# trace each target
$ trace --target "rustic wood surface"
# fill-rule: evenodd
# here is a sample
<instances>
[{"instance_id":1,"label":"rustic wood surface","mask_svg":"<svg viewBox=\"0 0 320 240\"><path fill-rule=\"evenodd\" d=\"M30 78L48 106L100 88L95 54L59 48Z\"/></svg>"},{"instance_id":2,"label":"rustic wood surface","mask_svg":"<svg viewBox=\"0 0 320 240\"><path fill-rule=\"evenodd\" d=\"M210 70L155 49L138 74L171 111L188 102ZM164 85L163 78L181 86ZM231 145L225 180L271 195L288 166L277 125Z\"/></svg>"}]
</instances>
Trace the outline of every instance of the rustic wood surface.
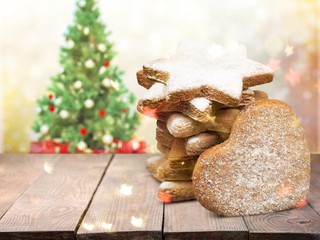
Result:
<instances>
[{"instance_id":1,"label":"rustic wood surface","mask_svg":"<svg viewBox=\"0 0 320 240\"><path fill-rule=\"evenodd\" d=\"M0 155L0 239L131 239L137 240L166 239L177 240L200 239L248 239L252 240L269 239L320 239L320 155L312 155L311 191L309 197L309 204L304 207L281 212L243 217L220 217L208 211L195 201L191 201L163 205L156 198L159 184L148 172L145 168L146 159L153 155L115 155L111 161L112 155L16 155Z\"/></svg>"},{"instance_id":2,"label":"rustic wood surface","mask_svg":"<svg viewBox=\"0 0 320 240\"><path fill-rule=\"evenodd\" d=\"M75 231L80 220L85 211L102 176L110 159L111 155L41 155L45 163L43 166L46 172L42 173L12 206L2 218L0 221L0 239L75 239Z\"/></svg>"},{"instance_id":3,"label":"rustic wood surface","mask_svg":"<svg viewBox=\"0 0 320 240\"><path fill-rule=\"evenodd\" d=\"M31 155L12 154L8 155L0 155L0 180L0 219L5 213L14 203L21 195L26 189L43 171L43 166L44 162L41 156L37 155Z\"/></svg>"},{"instance_id":4,"label":"rustic wood surface","mask_svg":"<svg viewBox=\"0 0 320 240\"><path fill-rule=\"evenodd\" d=\"M248 230L242 217L230 217L226 218L218 216L202 207L197 201L187 201L187 202L167 204L165 205L164 224L164 239L177 240L179 239L184 240L190 240L225 239L235 239L237 240L248 239Z\"/></svg>"},{"instance_id":5,"label":"rustic wood surface","mask_svg":"<svg viewBox=\"0 0 320 240\"><path fill-rule=\"evenodd\" d=\"M152 239L161 239L162 232L163 204L156 200L156 196L159 183L153 179L145 167L146 159L152 155L116 155L112 161L88 210L84 218L77 234L77 239L143 239L147 240Z\"/></svg>"}]
</instances>

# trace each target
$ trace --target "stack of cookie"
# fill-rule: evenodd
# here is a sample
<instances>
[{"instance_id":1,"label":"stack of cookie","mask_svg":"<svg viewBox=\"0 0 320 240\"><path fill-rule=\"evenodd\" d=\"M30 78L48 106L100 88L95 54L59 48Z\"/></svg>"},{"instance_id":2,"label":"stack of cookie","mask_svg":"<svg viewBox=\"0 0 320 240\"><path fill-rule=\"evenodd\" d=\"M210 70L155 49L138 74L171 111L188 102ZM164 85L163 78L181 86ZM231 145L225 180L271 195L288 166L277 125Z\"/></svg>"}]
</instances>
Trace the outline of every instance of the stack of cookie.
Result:
<instances>
[{"instance_id":1,"label":"stack of cookie","mask_svg":"<svg viewBox=\"0 0 320 240\"><path fill-rule=\"evenodd\" d=\"M164 156L150 158L147 162L147 168L155 178L162 182L159 188L159 200L169 202L187 200L195 198L191 180L194 168L199 156L206 150L225 141L229 137L233 124L241 110L253 102L268 98L267 93L260 91L253 91L249 87L271 82L273 78L272 70L266 66L246 58L244 48L240 46L220 48L215 54L209 53L207 49L188 43L184 43L179 47L176 55L168 59L161 59L148 62L143 66L143 70L137 72L138 83L149 91L140 99L137 108L144 115L157 119L156 137L157 147Z\"/></svg>"}]
</instances>

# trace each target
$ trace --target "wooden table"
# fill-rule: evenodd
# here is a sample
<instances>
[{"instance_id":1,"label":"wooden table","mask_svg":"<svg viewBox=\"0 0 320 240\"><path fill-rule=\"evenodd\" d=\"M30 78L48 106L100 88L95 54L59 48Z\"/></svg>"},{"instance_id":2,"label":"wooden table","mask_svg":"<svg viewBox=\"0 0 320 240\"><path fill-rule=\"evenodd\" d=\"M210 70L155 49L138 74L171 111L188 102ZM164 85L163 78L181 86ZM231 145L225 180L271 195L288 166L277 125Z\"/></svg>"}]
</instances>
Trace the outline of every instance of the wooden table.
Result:
<instances>
[{"instance_id":1,"label":"wooden table","mask_svg":"<svg viewBox=\"0 0 320 240\"><path fill-rule=\"evenodd\" d=\"M320 155L312 155L312 182L308 205L302 208L268 214L243 217L220 217L202 207L195 201L171 204L162 204L156 200L158 184L145 169L145 161L150 155L24 155L0 155L0 239L124 239L128 240L175 239L195 239L199 240L218 239L320 239Z\"/></svg>"}]
</instances>

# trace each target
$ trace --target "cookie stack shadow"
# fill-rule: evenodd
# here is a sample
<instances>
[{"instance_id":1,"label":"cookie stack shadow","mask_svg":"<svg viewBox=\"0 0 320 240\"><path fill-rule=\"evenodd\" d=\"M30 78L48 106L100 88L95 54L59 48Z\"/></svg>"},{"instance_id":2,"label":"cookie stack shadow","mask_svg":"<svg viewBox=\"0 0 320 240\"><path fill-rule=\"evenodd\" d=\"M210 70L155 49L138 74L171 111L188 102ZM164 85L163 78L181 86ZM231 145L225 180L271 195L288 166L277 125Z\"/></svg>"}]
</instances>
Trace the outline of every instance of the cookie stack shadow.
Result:
<instances>
[{"instance_id":1,"label":"cookie stack shadow","mask_svg":"<svg viewBox=\"0 0 320 240\"><path fill-rule=\"evenodd\" d=\"M167 97L167 86L163 75L158 71L153 71L144 65L144 69L137 72L138 83L142 86L148 89L147 93L139 100L137 108L139 112L145 115L156 119L156 134L157 148L164 155L152 157L147 160L147 168L154 178L161 182L158 193L158 199L163 202L175 202L195 199L191 178L193 173L194 167L200 155L208 149L225 141L229 137L233 124L241 110L253 102L268 98L268 95L262 91L254 91L247 87L243 89L241 98L236 107L225 99L219 102L213 100L209 97L195 97L186 101L173 101Z\"/></svg>"}]
</instances>

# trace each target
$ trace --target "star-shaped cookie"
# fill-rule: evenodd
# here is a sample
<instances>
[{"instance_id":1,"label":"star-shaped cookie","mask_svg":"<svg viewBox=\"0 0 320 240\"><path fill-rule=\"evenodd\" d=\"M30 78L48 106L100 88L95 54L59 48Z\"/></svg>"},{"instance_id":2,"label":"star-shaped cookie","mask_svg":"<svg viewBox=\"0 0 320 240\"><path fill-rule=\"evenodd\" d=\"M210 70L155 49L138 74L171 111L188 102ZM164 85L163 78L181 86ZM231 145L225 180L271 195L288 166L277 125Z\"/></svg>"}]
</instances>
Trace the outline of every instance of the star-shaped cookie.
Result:
<instances>
[{"instance_id":1,"label":"star-shaped cookie","mask_svg":"<svg viewBox=\"0 0 320 240\"><path fill-rule=\"evenodd\" d=\"M271 82L273 78L273 72L271 68L267 66L246 58L245 53L237 54L240 48L242 53L243 47L238 48L232 47L221 48L219 54L212 55L209 50L198 45L190 44L182 44L178 49L177 54L169 58L150 61L143 66L143 73L149 80L151 85L153 81L164 82L167 86L167 92L166 96L168 101L172 103L182 101L187 101L199 97L201 97L221 103L227 106L238 106L241 100L242 90L249 87Z\"/></svg>"}]
</instances>

